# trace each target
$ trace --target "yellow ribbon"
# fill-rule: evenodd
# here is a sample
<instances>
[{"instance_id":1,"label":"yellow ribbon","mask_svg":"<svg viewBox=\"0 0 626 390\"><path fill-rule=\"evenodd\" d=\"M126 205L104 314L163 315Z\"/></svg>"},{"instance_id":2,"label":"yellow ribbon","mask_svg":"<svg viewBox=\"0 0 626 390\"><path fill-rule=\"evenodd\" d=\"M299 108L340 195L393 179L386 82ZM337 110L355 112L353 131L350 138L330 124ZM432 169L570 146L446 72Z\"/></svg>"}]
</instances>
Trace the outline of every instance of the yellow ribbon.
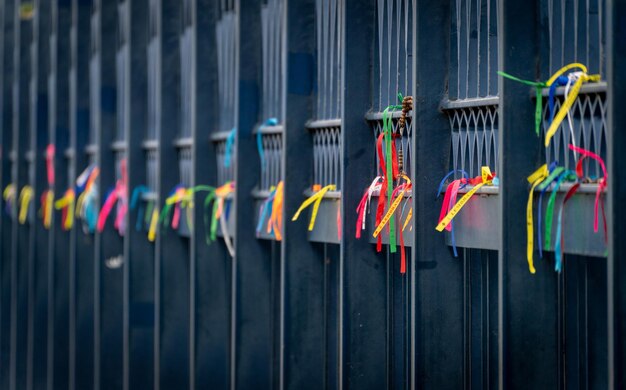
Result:
<instances>
[{"instance_id":1,"label":"yellow ribbon","mask_svg":"<svg viewBox=\"0 0 626 390\"><path fill-rule=\"evenodd\" d=\"M74 217L74 208L75 194L73 189L67 190L62 198L57 200L54 205L57 210L60 210L67 207L67 211L64 228L65 230L69 230L73 227Z\"/></svg>"},{"instance_id":2,"label":"yellow ribbon","mask_svg":"<svg viewBox=\"0 0 626 390\"><path fill-rule=\"evenodd\" d=\"M270 233L273 227L274 235L277 241L282 241L282 226L283 192L283 181L279 181L276 188L270 216L267 226L267 232Z\"/></svg>"},{"instance_id":3,"label":"yellow ribbon","mask_svg":"<svg viewBox=\"0 0 626 390\"><path fill-rule=\"evenodd\" d=\"M482 182L476 185L461 198L448 213L440 222L436 227L436 230L440 232L444 230L445 228L473 195L483 186L492 184L492 175L490 170L488 166L483 166L481 169Z\"/></svg>"},{"instance_id":4,"label":"yellow ribbon","mask_svg":"<svg viewBox=\"0 0 626 390\"><path fill-rule=\"evenodd\" d=\"M404 173L399 176L406 181L406 185L396 197L390 205L388 210L373 233L373 237L376 239L384 227L389 221L392 216L403 199L405 194L412 186L411 181ZM408 218L407 218L403 227L403 231L408 223ZM411 210L408 217L412 217L412 208Z\"/></svg>"},{"instance_id":5,"label":"yellow ribbon","mask_svg":"<svg viewBox=\"0 0 626 390\"><path fill-rule=\"evenodd\" d=\"M403 233L404 232L411 219L413 214L413 210L411 206L408 213L402 228Z\"/></svg>"},{"instance_id":6,"label":"yellow ribbon","mask_svg":"<svg viewBox=\"0 0 626 390\"><path fill-rule=\"evenodd\" d=\"M309 223L308 230L311 231L314 229L316 219L321 201L325 194L329 191L333 191L336 189L336 185L331 185L326 186L322 188L307 199L303 202L297 211L292 218L292 221L296 221L302 211L312 204L313 204L313 208Z\"/></svg>"},{"instance_id":7,"label":"yellow ribbon","mask_svg":"<svg viewBox=\"0 0 626 390\"><path fill-rule=\"evenodd\" d=\"M155 207L152 214L150 225L148 233L148 238L150 242L154 242L156 237L156 233L158 225L159 216L159 212L158 207Z\"/></svg>"},{"instance_id":8,"label":"yellow ribbon","mask_svg":"<svg viewBox=\"0 0 626 390\"><path fill-rule=\"evenodd\" d=\"M20 193L19 198L20 207L18 219L20 224L25 224L28 216L29 206L34 192L32 186L27 185L22 188Z\"/></svg>"},{"instance_id":9,"label":"yellow ribbon","mask_svg":"<svg viewBox=\"0 0 626 390\"><path fill-rule=\"evenodd\" d=\"M10 184L6 186L3 192L3 199L6 201L13 201L15 198L15 186L12 184Z\"/></svg>"},{"instance_id":10,"label":"yellow ribbon","mask_svg":"<svg viewBox=\"0 0 626 390\"><path fill-rule=\"evenodd\" d=\"M587 69L583 64L577 63L573 63L565 66L558 71L550 78L546 84L548 87L554 83L558 77L559 77L569 70L577 68L581 70L583 74L577 79L563 104L555 116L546 134L545 141L545 147L549 146L551 139L557 131L565 117L578 97L579 92L583 83L588 82L596 82L600 81L600 75L587 75Z\"/></svg>"},{"instance_id":11,"label":"yellow ribbon","mask_svg":"<svg viewBox=\"0 0 626 390\"><path fill-rule=\"evenodd\" d=\"M51 225L52 213L53 206L54 200L54 192L51 190L46 190L44 196L44 201L42 213L43 219L43 224L45 229L49 229Z\"/></svg>"},{"instance_id":12,"label":"yellow ribbon","mask_svg":"<svg viewBox=\"0 0 626 390\"><path fill-rule=\"evenodd\" d=\"M534 238L533 215L533 196L535 188L545 180L549 176L549 172L547 164L544 164L532 174L527 179L531 186L527 203L526 219L527 221L527 259L530 273L534 274L536 271L533 260Z\"/></svg>"}]
</instances>

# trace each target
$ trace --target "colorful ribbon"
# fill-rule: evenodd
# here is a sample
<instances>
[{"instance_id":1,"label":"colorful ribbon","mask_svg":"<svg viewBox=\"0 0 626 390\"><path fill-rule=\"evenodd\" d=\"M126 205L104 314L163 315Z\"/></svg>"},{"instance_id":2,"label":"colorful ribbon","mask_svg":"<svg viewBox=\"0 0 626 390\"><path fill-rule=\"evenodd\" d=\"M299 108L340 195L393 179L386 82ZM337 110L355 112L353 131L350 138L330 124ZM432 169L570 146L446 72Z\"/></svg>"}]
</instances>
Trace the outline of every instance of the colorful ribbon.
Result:
<instances>
[{"instance_id":1,"label":"colorful ribbon","mask_svg":"<svg viewBox=\"0 0 626 390\"><path fill-rule=\"evenodd\" d=\"M297 211L292 218L292 221L296 221L299 217L300 213L309 206L313 203L313 207L308 227L308 231L313 231L315 224L320 204L323 198L328 191L335 191L337 186L332 184L324 187L320 189L308 198L302 203Z\"/></svg>"},{"instance_id":2,"label":"colorful ribbon","mask_svg":"<svg viewBox=\"0 0 626 390\"><path fill-rule=\"evenodd\" d=\"M143 195L150 193L150 189L146 186L142 185L138 185L133 191L131 197L130 205L130 209L133 210L137 209L137 218L135 228L137 231L141 231L142 227L142 223L144 219L144 210L143 203L141 199Z\"/></svg>"},{"instance_id":3,"label":"colorful ribbon","mask_svg":"<svg viewBox=\"0 0 626 390\"><path fill-rule=\"evenodd\" d=\"M226 140L225 149L224 159L223 163L226 168L230 167L231 163L232 150L233 150L235 140L236 136L236 128L232 128L229 133Z\"/></svg>"},{"instance_id":4,"label":"colorful ribbon","mask_svg":"<svg viewBox=\"0 0 626 390\"><path fill-rule=\"evenodd\" d=\"M528 197L526 214L527 232L527 260L530 273L532 274L536 273L533 260L534 237L533 226L533 213L532 209L533 205L533 195L536 187L549 176L549 172L547 164L544 164L532 174L528 176L527 180L531 186Z\"/></svg>"},{"instance_id":5,"label":"colorful ribbon","mask_svg":"<svg viewBox=\"0 0 626 390\"><path fill-rule=\"evenodd\" d=\"M485 185L490 185L495 184L496 177L496 173L491 173L490 168L484 165L481 169L481 176L468 180L468 184L475 186L463 196L448 212L439 222L435 229L441 233L449 224L467 202L479 189Z\"/></svg>"},{"instance_id":6,"label":"colorful ribbon","mask_svg":"<svg viewBox=\"0 0 626 390\"><path fill-rule=\"evenodd\" d=\"M453 207L457 200L458 191L463 188L468 184L469 176L464 170L452 170L441 180L436 197L438 198L442 192L445 183L449 177L458 172L462 175L462 179L456 179L449 183L446 189L440 213L439 222L443 219ZM450 232L451 243L452 245L454 257L458 257L458 253L455 240L453 225L453 221L451 221L445 229Z\"/></svg>"},{"instance_id":7,"label":"colorful ribbon","mask_svg":"<svg viewBox=\"0 0 626 390\"><path fill-rule=\"evenodd\" d=\"M122 237L125 233L125 222L124 218L128 210L127 177L126 161L124 158L120 163L120 168L121 176L114 187L110 192L106 199L98 216L97 223L97 231L101 233L104 229L105 224L108 217L116 203L118 204L117 215L114 224L115 228Z\"/></svg>"},{"instance_id":8,"label":"colorful ribbon","mask_svg":"<svg viewBox=\"0 0 626 390\"><path fill-rule=\"evenodd\" d=\"M56 201L54 205L57 210L62 210L62 221L61 219L62 228L66 231L72 230L74 219L75 195L75 190L71 188L65 191L64 196Z\"/></svg>"},{"instance_id":9,"label":"colorful ribbon","mask_svg":"<svg viewBox=\"0 0 626 390\"><path fill-rule=\"evenodd\" d=\"M16 192L14 184L10 184L5 187L5 188L3 192L3 198L5 202L5 211L6 211L8 215L12 215L12 209L13 205L15 202Z\"/></svg>"}]
</instances>

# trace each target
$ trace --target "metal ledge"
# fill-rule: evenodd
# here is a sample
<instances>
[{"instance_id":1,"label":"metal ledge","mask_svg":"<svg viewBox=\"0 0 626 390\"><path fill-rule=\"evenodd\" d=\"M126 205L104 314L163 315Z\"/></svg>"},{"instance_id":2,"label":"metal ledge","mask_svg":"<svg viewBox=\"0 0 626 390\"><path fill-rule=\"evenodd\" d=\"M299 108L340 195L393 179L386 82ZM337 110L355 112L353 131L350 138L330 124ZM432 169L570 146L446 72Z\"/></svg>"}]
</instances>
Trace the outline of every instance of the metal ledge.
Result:
<instances>
[{"instance_id":1,"label":"metal ledge","mask_svg":"<svg viewBox=\"0 0 626 390\"><path fill-rule=\"evenodd\" d=\"M144 140L141 145L142 149L147 150L157 150L159 144L157 140L151 139L149 140Z\"/></svg>"},{"instance_id":2,"label":"metal ledge","mask_svg":"<svg viewBox=\"0 0 626 390\"><path fill-rule=\"evenodd\" d=\"M254 129L253 134L257 134L259 133L263 135L278 134L283 134L284 132L284 126L280 125L275 125L277 126L264 126L258 127Z\"/></svg>"},{"instance_id":3,"label":"metal ledge","mask_svg":"<svg viewBox=\"0 0 626 390\"><path fill-rule=\"evenodd\" d=\"M440 110L444 111L476 107L495 106L499 105L499 100L500 100L498 96L490 96L492 97L475 98L452 100L444 99L440 104Z\"/></svg>"},{"instance_id":4,"label":"metal ledge","mask_svg":"<svg viewBox=\"0 0 626 390\"><path fill-rule=\"evenodd\" d=\"M127 142L118 140L118 141L113 142L111 145L111 149L116 152L121 152L126 151L126 143Z\"/></svg>"},{"instance_id":5,"label":"metal ledge","mask_svg":"<svg viewBox=\"0 0 626 390\"><path fill-rule=\"evenodd\" d=\"M308 130L314 130L326 128L332 128L341 127L342 123L342 119L326 119L324 120L312 120L306 123L305 126Z\"/></svg>"},{"instance_id":6,"label":"metal ledge","mask_svg":"<svg viewBox=\"0 0 626 390\"><path fill-rule=\"evenodd\" d=\"M64 150L63 154L66 159L73 159L75 156L74 149L70 147L68 147L68 148Z\"/></svg>"},{"instance_id":7,"label":"metal ledge","mask_svg":"<svg viewBox=\"0 0 626 390\"><path fill-rule=\"evenodd\" d=\"M230 131L220 131L218 132L212 133L210 136L210 141L215 142L222 142L226 141L230 133Z\"/></svg>"},{"instance_id":8,"label":"metal ledge","mask_svg":"<svg viewBox=\"0 0 626 390\"><path fill-rule=\"evenodd\" d=\"M606 81L596 82L586 83L581 86L579 93L579 95L589 94L596 93L606 93L608 89L608 85ZM557 96L564 96L565 92L565 87L561 86L556 89L555 94ZM545 97L549 96L549 88L543 88L542 95ZM531 88L531 97L534 98L535 96L535 90Z\"/></svg>"},{"instance_id":9,"label":"metal ledge","mask_svg":"<svg viewBox=\"0 0 626 390\"><path fill-rule=\"evenodd\" d=\"M187 137L183 138L174 139L173 144L176 148L182 149L183 148L191 148L193 145L193 139L190 137Z\"/></svg>"},{"instance_id":10,"label":"metal ledge","mask_svg":"<svg viewBox=\"0 0 626 390\"><path fill-rule=\"evenodd\" d=\"M308 232L308 241L322 243L339 244L341 240L339 228L341 227L337 225L337 215L340 211L341 204L340 195L340 191L336 197L325 196L321 201L317 216L315 225L313 230ZM307 218L305 226L308 227L308 222L310 219L312 211L309 211L306 216L302 214L300 218Z\"/></svg>"},{"instance_id":11,"label":"metal ledge","mask_svg":"<svg viewBox=\"0 0 626 390\"><path fill-rule=\"evenodd\" d=\"M31 150L27 151L26 150L25 156L25 160L30 163L31 163L35 161L35 152Z\"/></svg>"},{"instance_id":12,"label":"metal ledge","mask_svg":"<svg viewBox=\"0 0 626 390\"><path fill-rule=\"evenodd\" d=\"M97 153L98 149L98 145L96 144L90 144L86 146L85 149L86 154L93 155L94 155Z\"/></svg>"},{"instance_id":13,"label":"metal ledge","mask_svg":"<svg viewBox=\"0 0 626 390\"><path fill-rule=\"evenodd\" d=\"M251 196L255 199L260 200L258 199L263 200L268 198L270 194L270 191L265 189L263 190L256 188L251 192Z\"/></svg>"},{"instance_id":14,"label":"metal ledge","mask_svg":"<svg viewBox=\"0 0 626 390\"><path fill-rule=\"evenodd\" d=\"M383 112L373 111L369 111L371 112L366 113L365 117L366 121L381 121L383 118ZM389 112L389 113L392 119L398 119L400 118L402 114L402 110L396 110ZM408 119L413 117L413 111L410 111L407 115Z\"/></svg>"}]
</instances>

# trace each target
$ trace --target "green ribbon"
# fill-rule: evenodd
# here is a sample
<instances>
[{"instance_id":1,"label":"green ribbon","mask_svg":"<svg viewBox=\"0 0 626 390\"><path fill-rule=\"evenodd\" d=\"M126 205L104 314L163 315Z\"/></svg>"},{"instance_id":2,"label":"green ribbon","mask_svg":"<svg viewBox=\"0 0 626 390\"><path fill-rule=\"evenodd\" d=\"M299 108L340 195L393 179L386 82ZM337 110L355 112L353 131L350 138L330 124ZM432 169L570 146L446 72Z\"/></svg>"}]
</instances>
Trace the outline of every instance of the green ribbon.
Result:
<instances>
[{"instance_id":1,"label":"green ribbon","mask_svg":"<svg viewBox=\"0 0 626 390\"><path fill-rule=\"evenodd\" d=\"M209 229L205 229L205 240L208 246L216 239L216 232L212 232L212 224L209 220L209 215L214 215L208 213L208 208L215 198L215 190L209 192L205 198L204 205L204 219L205 227L209 227ZM215 204L214 207L215 210Z\"/></svg>"},{"instance_id":2,"label":"green ribbon","mask_svg":"<svg viewBox=\"0 0 626 390\"><path fill-rule=\"evenodd\" d=\"M548 87L545 82L535 82L518 78L514 76L501 71L496 72L501 76L520 83L533 87L535 90L536 99L535 116L535 131L537 136L541 135L540 134L540 130L542 119L542 89Z\"/></svg>"},{"instance_id":3,"label":"green ribbon","mask_svg":"<svg viewBox=\"0 0 626 390\"><path fill-rule=\"evenodd\" d=\"M393 192L393 164L392 157L393 127L392 116L388 113L391 111L401 110L403 105L389 105L383 112L382 121L383 119L383 132L385 139L386 169L387 187L387 208L390 208ZM388 221L389 231L389 245L390 253L396 253L395 220L393 213ZM398 92L398 98L401 103L403 100L403 95Z\"/></svg>"},{"instance_id":4,"label":"green ribbon","mask_svg":"<svg viewBox=\"0 0 626 390\"><path fill-rule=\"evenodd\" d=\"M557 193L559 188L563 181L567 180L571 181L576 180L576 175L574 171L569 170L562 173L556 183L553 189L548 202L546 210L545 221L544 243L544 247L549 250L551 243L551 234L553 218L553 211Z\"/></svg>"}]
</instances>

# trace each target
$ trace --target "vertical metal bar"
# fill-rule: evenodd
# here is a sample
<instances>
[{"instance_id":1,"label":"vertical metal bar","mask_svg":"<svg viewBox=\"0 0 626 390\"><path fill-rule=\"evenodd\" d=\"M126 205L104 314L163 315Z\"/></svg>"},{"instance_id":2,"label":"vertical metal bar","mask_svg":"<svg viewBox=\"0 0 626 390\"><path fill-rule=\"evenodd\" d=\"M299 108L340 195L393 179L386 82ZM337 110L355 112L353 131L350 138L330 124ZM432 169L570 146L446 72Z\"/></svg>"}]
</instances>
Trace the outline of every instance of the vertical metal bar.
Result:
<instances>
[{"instance_id":1,"label":"vertical metal bar","mask_svg":"<svg viewBox=\"0 0 626 390\"><path fill-rule=\"evenodd\" d=\"M161 226L156 239L155 278L155 297L157 327L154 332L158 347L155 358L159 361L155 372L156 379L155 388L189 388L189 290L181 287L189 284L189 269L190 265L189 240L171 229ZM178 166L179 159L178 152L172 141L180 134L181 103L178 94L171 91L180 91L180 35L182 23L182 8L180 2L160 1L158 10L159 40L160 51L159 56L160 66L158 74L157 106L158 170L158 203L163 205L171 190L180 183L181 178L176 169L170 168Z\"/></svg>"},{"instance_id":2,"label":"vertical metal bar","mask_svg":"<svg viewBox=\"0 0 626 390\"><path fill-rule=\"evenodd\" d=\"M49 318L52 322L49 336L48 388L68 387L69 383L69 332L67 331L69 323L69 269L67 260L69 251L69 232L62 230L61 217L57 214L53 218L53 224L54 256L49 266L49 295L52 299L48 301L50 311ZM69 68L70 50L69 46L70 8L68 4L57 2L53 2L52 23L56 23L56 32L51 43L52 59L51 73L54 97L51 106L51 119L50 123L53 143L58 151L65 151L70 142L69 125ZM68 162L61 152L55 154L55 175L57 182L57 194L61 197L71 180L68 176Z\"/></svg>"},{"instance_id":3,"label":"vertical metal bar","mask_svg":"<svg viewBox=\"0 0 626 390\"><path fill-rule=\"evenodd\" d=\"M26 353L28 309L27 304L27 284L29 268L28 259L28 240L29 228L25 225L18 224L19 197L22 190L28 183L28 173L26 169L26 153L28 145L29 127L29 111L30 57L30 41L32 37L31 19L22 18L21 6L14 9L15 27L13 59L15 74L13 81L13 148L14 158L12 170L12 182L16 188L15 203L12 209L13 227L13 234L11 260L12 264L11 275L11 353L9 387L15 389L26 387Z\"/></svg>"},{"instance_id":4,"label":"vertical metal bar","mask_svg":"<svg viewBox=\"0 0 626 390\"><path fill-rule=\"evenodd\" d=\"M310 186L312 177L304 172L309 172L312 165L313 137L303 136L306 121L313 116L316 109L321 116L322 92L318 90L317 107L313 103L311 94L316 73L320 89L323 72L321 64L314 70L314 56L324 51L322 37L325 33L315 26L315 20L308 16L313 14L320 19L325 1L299 0L288 0L284 5L281 60L283 68L282 84L286 86L280 110L285 113L285 126L282 143L282 155L281 168L284 173L284 225L280 259L280 305L281 309L280 328L280 341L281 389L312 387L316 388L333 387L337 384L326 382L333 379L326 377L324 328L323 273L325 260L321 246L308 242L306 218L292 223L291 218L303 200L303 191Z\"/></svg>"},{"instance_id":5,"label":"vertical metal bar","mask_svg":"<svg viewBox=\"0 0 626 390\"><path fill-rule=\"evenodd\" d=\"M454 17L453 9L445 2L435 4L425 1L416 1L414 15L414 26L417 30L414 46L414 78L416 86L413 115L413 141L412 150L416 152L412 164L414 196L413 206L419 216L414 223L415 234L414 238L415 246L412 252L412 296L414 303L412 342L412 385L421 388L463 388L463 353L463 321L463 267L459 260L453 258L442 237L434 229L438 216L438 208L432 192L418 189L436 189L442 173L447 171L451 144L448 118L437 110L445 96L442 87L445 83L448 71L442 67L432 67L436 63L446 63L447 49L440 42L446 42L450 33L449 20ZM459 97L466 95L465 85L461 86ZM466 79L460 72L459 81ZM461 56L457 60L461 70ZM462 47L463 38L457 44ZM457 16L457 22L464 18ZM465 28L459 24L458 29Z\"/></svg>"},{"instance_id":6,"label":"vertical metal bar","mask_svg":"<svg viewBox=\"0 0 626 390\"><path fill-rule=\"evenodd\" d=\"M12 99L13 57L14 11L15 1L5 1L0 4L1 29L0 54L0 65L2 69L0 76L2 82L0 116L1 114L0 140L2 144L0 173L1 187L3 191L11 182L11 164L10 153L12 142ZM11 318L10 311L11 293L10 289L11 279L11 253L12 231L10 215L3 211L0 215L0 238L2 245L0 252L0 378L0 387L9 388L10 348L10 322Z\"/></svg>"},{"instance_id":7,"label":"vertical metal bar","mask_svg":"<svg viewBox=\"0 0 626 390\"><path fill-rule=\"evenodd\" d=\"M123 388L123 302L122 298L123 286L122 271L123 241L113 227L113 222L108 222L102 232L95 231L95 252L94 265L96 272L96 301L94 306L96 322L96 378L95 388L110 389ZM96 91L92 91L99 97L95 126L96 161L101 171L97 181L99 194L98 199L100 205L104 203L107 195L115 186L116 174L116 158L111 146L116 137L116 99L121 97L122 91L116 91L116 63L118 2L95 0L99 8L99 17L96 34L92 39L96 46L97 53L92 52L92 56L97 55L99 60Z\"/></svg>"},{"instance_id":8,"label":"vertical metal bar","mask_svg":"<svg viewBox=\"0 0 626 390\"><path fill-rule=\"evenodd\" d=\"M374 62L370 43L375 31L372 22L376 9L374 1L346 0L344 4L342 40L343 47L342 58L342 146L341 163L344 168L341 173L342 203L341 207L343 213L339 279L339 386L353 388L386 388L390 384L386 368L390 363L386 354L387 313L386 288L386 257L376 253L374 247L365 239L357 240L353 239L356 216L352 208L359 202L365 184L362 179L371 175L371 154L362 152L367 149L373 152L371 138L362 135L367 129L363 122L363 116L370 109L372 91L362 83L370 77L369 68L362 65ZM383 64L391 44L387 37L378 49L383 52ZM389 97L382 87L381 104Z\"/></svg>"},{"instance_id":9,"label":"vertical metal bar","mask_svg":"<svg viewBox=\"0 0 626 390\"><path fill-rule=\"evenodd\" d=\"M500 105L499 117L500 128L498 149L502 152L499 160L501 226L498 287L499 293L499 387L514 388L529 387L554 388L558 385L559 341L556 333L558 315L553 301L544 298L557 296L557 281L548 262L536 262L537 272L533 275L529 273L525 258L525 246L526 226L520 222L528 195L526 176L539 166L543 150L538 139L532 134L533 120L533 104L529 101L528 88L517 83L501 80L499 87ZM499 69L526 79L535 79L535 56L538 51L535 44L529 44L528 31L535 32L533 42L537 42L537 2L521 4L514 1L502 0L500 4L499 47ZM529 317L542 318L541 322L526 321ZM539 361L528 356L543 356Z\"/></svg>"},{"instance_id":10,"label":"vertical metal bar","mask_svg":"<svg viewBox=\"0 0 626 390\"><path fill-rule=\"evenodd\" d=\"M87 1L72 0L71 5L59 1L59 29L57 117L69 113L69 117L58 130L56 144L57 151L55 164L57 175L56 196L61 196L66 189L74 187L75 179L88 165L88 156L84 152L89 140L91 117L89 98L90 94L89 77L89 68L91 37L91 4ZM94 286L94 260L93 236L84 232L81 224L76 221L69 235L61 230L61 222L55 220L55 232L59 232L59 237L56 241L59 264L68 257L65 251L69 250L70 276L69 289L70 319L71 323L69 348L72 352L73 357L70 368L70 389L92 388L94 385L95 361Z\"/></svg>"},{"instance_id":11,"label":"vertical metal bar","mask_svg":"<svg viewBox=\"0 0 626 390\"><path fill-rule=\"evenodd\" d=\"M50 69L50 1L36 1L35 25L33 25L35 46L34 51L32 81L35 87L32 91L31 102L35 100L36 106L32 107L33 117L31 121L32 128L31 145L34 161L31 166L30 176L33 181L34 196L32 201L31 214L32 227L31 248L36 248L33 252L30 291L30 303L33 307L30 319L31 334L29 340L29 359L32 366L28 376L29 387L42 388L46 387L47 349L47 278L49 257L48 244L48 232L36 216L39 194L48 189L46 177L45 156L46 145L49 141L49 117L48 76Z\"/></svg>"},{"instance_id":12,"label":"vertical metal bar","mask_svg":"<svg viewBox=\"0 0 626 390\"><path fill-rule=\"evenodd\" d=\"M253 129L259 119L259 86L261 74L261 59L260 52L254 49L260 46L261 22L259 11L262 3L258 0L241 0L235 3L236 23L234 43L236 50L234 70L237 72L235 92L235 114L237 133L236 139L235 176L236 187L234 200L235 214L235 255L233 259L235 294L233 299L235 343L234 356L235 362L234 371L236 380L230 386L244 389L254 387L269 388L274 386L272 364L273 360L271 306L271 258L268 243L256 239L254 225L257 210L250 195L259 178L259 165L250 163L251 156L257 155L256 138L252 136Z\"/></svg>"},{"instance_id":13,"label":"vertical metal bar","mask_svg":"<svg viewBox=\"0 0 626 390\"><path fill-rule=\"evenodd\" d=\"M230 294L231 288L230 269L231 261L222 242L213 243L209 246L206 241L207 228L204 217L211 212L203 207L206 194L197 194L195 202L194 221L194 228L191 240L192 265L191 294L192 325L191 339L194 346L189 353L193 353L191 367L195 388L204 388L227 389L230 383ZM218 182L216 148L209 144L209 132L219 129L220 119L218 85L222 80L217 59L214 54L219 44L216 35L216 27L218 12L212 0L195 0L194 7L195 16L193 49L196 55L193 67L195 103L192 107L192 130L193 146L192 179L194 184L220 185L224 183Z\"/></svg>"},{"instance_id":14,"label":"vertical metal bar","mask_svg":"<svg viewBox=\"0 0 626 390\"><path fill-rule=\"evenodd\" d=\"M619 102L626 98L626 90L623 84L619 82L619 78L625 67L626 61L626 42L623 38L622 27L626 8L623 2L612 0L607 0L606 13L607 21L606 25L607 53L606 61L608 89L608 119L607 150L609 175L608 206L608 221L609 233L607 277L608 305L608 389L622 389L626 384L626 324L626 266L621 260L626 252L626 244L622 238L626 236L623 224L619 223L623 216L624 210L618 206L625 192L624 172L621 166L619 154L624 148L626 141L624 134L620 130L626 121L625 113L620 110Z\"/></svg>"},{"instance_id":15,"label":"vertical metal bar","mask_svg":"<svg viewBox=\"0 0 626 390\"><path fill-rule=\"evenodd\" d=\"M124 389L132 389L140 387L152 388L154 384L153 362L154 354L153 344L154 336L154 245L148 241L146 229L140 221L140 230L136 230L137 218L145 219L145 214L140 215L138 209L128 211L126 235L124 242L125 341L125 378ZM127 22L129 30L129 51L130 55L126 70L127 74L129 101L128 99L125 137L127 148L128 186L128 196L132 196L132 192L138 185L147 185L146 152L142 147L147 125L148 97L146 96L148 79L148 61L147 54L149 14L144 11L149 8L148 0L125 0L130 1L130 14ZM147 205L143 204L144 213L148 212Z\"/></svg>"}]
</instances>

